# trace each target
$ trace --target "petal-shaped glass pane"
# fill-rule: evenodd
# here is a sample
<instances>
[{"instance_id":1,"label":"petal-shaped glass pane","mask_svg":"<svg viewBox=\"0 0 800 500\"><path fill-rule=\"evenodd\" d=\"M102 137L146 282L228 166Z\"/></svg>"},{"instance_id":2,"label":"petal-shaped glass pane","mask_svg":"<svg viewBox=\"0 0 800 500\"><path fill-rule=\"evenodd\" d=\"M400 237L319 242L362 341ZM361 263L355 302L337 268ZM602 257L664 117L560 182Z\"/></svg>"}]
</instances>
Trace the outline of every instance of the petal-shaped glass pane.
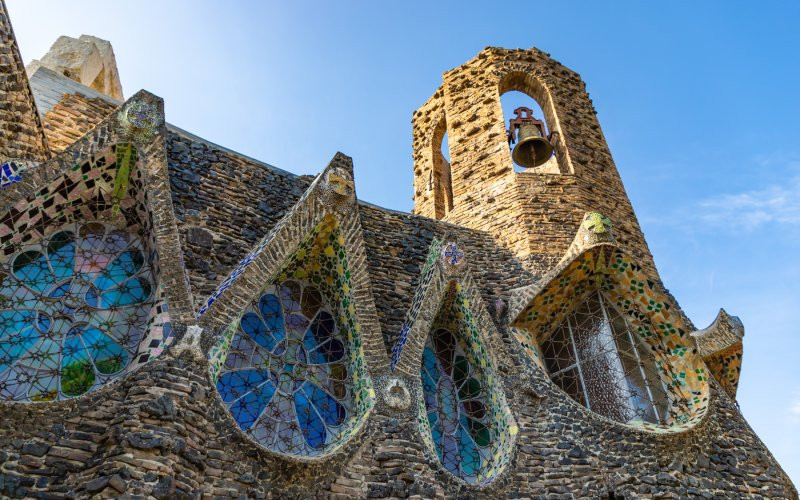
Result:
<instances>
[{"instance_id":1,"label":"petal-shaped glass pane","mask_svg":"<svg viewBox=\"0 0 800 500\"><path fill-rule=\"evenodd\" d=\"M317 286L307 281L290 280L268 288L241 317L217 383L220 394L241 427L262 445L277 452L299 455L319 455L331 445L349 417L352 404L352 377L348 361L348 345L329 303ZM274 372L269 399L248 396L260 378L251 382L254 373L263 373L266 366Z\"/></svg>"},{"instance_id":2,"label":"petal-shaped glass pane","mask_svg":"<svg viewBox=\"0 0 800 500\"><path fill-rule=\"evenodd\" d=\"M462 295L453 288L434 321L434 327L423 350L420 371L422 386L422 407L428 426L432 445L441 463L446 470L470 483L484 483L493 479L508 461L510 436L508 432L510 416L504 399L487 374L488 360L481 358L480 341Z\"/></svg>"},{"instance_id":3,"label":"petal-shaped glass pane","mask_svg":"<svg viewBox=\"0 0 800 500\"><path fill-rule=\"evenodd\" d=\"M139 235L111 228L100 222L77 222L60 228L40 241L29 243L0 264L0 374L9 371L0 385L0 398L19 400L53 400L77 396L99 386L111 377L121 374L134 360L155 309L153 273Z\"/></svg>"}]
</instances>

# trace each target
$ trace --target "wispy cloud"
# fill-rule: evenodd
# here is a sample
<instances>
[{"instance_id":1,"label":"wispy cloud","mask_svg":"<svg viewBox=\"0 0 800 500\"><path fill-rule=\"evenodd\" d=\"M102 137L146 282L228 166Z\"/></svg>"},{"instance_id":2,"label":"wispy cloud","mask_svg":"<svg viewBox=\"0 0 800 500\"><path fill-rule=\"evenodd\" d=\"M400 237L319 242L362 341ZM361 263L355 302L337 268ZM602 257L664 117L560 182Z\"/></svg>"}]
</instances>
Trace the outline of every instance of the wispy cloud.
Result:
<instances>
[{"instance_id":1,"label":"wispy cloud","mask_svg":"<svg viewBox=\"0 0 800 500\"><path fill-rule=\"evenodd\" d=\"M796 399L790 405L788 411L791 420L796 421L794 422L800 423L800 394L796 395Z\"/></svg>"},{"instance_id":2,"label":"wispy cloud","mask_svg":"<svg viewBox=\"0 0 800 500\"><path fill-rule=\"evenodd\" d=\"M726 228L741 231L751 231L769 224L792 225L800 225L800 161L796 154L790 155L780 152L751 159L752 164L762 171L770 173L771 181L740 192L714 194L677 209L671 218L659 217L657 221L681 224L695 229L713 229ZM783 174L783 181L774 181L779 172ZM688 226L686 221L693 221Z\"/></svg>"},{"instance_id":3,"label":"wispy cloud","mask_svg":"<svg viewBox=\"0 0 800 500\"><path fill-rule=\"evenodd\" d=\"M697 204L695 213L699 220L707 225L714 226L723 225L748 230L752 230L764 224L773 223L796 225L800 223L800 175L796 175L780 185L773 185L736 194L725 194L709 198L701 201Z\"/></svg>"}]
</instances>

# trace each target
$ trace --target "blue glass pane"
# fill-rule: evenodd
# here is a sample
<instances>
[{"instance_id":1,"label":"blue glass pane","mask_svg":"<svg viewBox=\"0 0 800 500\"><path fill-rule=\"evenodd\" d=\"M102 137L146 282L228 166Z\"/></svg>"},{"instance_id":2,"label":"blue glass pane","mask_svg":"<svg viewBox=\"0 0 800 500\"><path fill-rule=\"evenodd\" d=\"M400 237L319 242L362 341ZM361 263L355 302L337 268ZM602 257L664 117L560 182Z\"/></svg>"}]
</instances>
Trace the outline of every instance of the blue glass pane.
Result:
<instances>
[{"instance_id":1,"label":"blue glass pane","mask_svg":"<svg viewBox=\"0 0 800 500\"><path fill-rule=\"evenodd\" d=\"M141 241L137 236L110 228L99 222L72 223L40 241L23 244L6 262L0 262L0 372L13 370L7 381L15 381L12 390L0 390L0 399L27 400L54 400L77 396L97 386L113 375L123 373L133 360L150 321L154 286L152 272L146 261Z\"/></svg>"},{"instance_id":2,"label":"blue glass pane","mask_svg":"<svg viewBox=\"0 0 800 500\"><path fill-rule=\"evenodd\" d=\"M69 232L61 232L51 236L48 248L48 256L52 270L57 281L65 279L73 275L74 266L75 248L73 240L73 234Z\"/></svg>"},{"instance_id":3,"label":"blue glass pane","mask_svg":"<svg viewBox=\"0 0 800 500\"><path fill-rule=\"evenodd\" d=\"M423 367L429 376L433 383L431 390L435 387L435 382L437 382L439 378L439 373L437 360L432 348L428 345L426 345L423 354Z\"/></svg>"},{"instance_id":4,"label":"blue glass pane","mask_svg":"<svg viewBox=\"0 0 800 500\"><path fill-rule=\"evenodd\" d=\"M230 406L230 410L234 418L242 429L248 430L258 418L272 398L275 391L274 387L270 381L266 381L251 392L244 395L241 399L237 400Z\"/></svg>"},{"instance_id":5,"label":"blue glass pane","mask_svg":"<svg viewBox=\"0 0 800 500\"><path fill-rule=\"evenodd\" d=\"M136 249L126 251L117 256L113 261L100 275L93 284L101 291L105 291L121 284L126 280L140 271L144 262L144 258L140 250Z\"/></svg>"},{"instance_id":6,"label":"blue glass pane","mask_svg":"<svg viewBox=\"0 0 800 500\"><path fill-rule=\"evenodd\" d=\"M113 340L95 328L89 328L84 330L81 336L83 340L84 344L87 348L98 371L103 374L110 374L118 372L127 364L128 355L117 342Z\"/></svg>"},{"instance_id":7,"label":"blue glass pane","mask_svg":"<svg viewBox=\"0 0 800 500\"><path fill-rule=\"evenodd\" d=\"M145 301L150 297L152 290L152 286L149 281L143 278L132 278L127 281L106 292L101 295L101 306L105 308L134 305Z\"/></svg>"},{"instance_id":8,"label":"blue glass pane","mask_svg":"<svg viewBox=\"0 0 800 500\"><path fill-rule=\"evenodd\" d=\"M259 299L259 310L267 328L271 331L277 342L284 338L284 329L283 318L279 298L272 294L266 294Z\"/></svg>"},{"instance_id":9,"label":"blue glass pane","mask_svg":"<svg viewBox=\"0 0 800 500\"><path fill-rule=\"evenodd\" d=\"M0 342L0 374L9 367L21 356L37 343L40 339L40 335L33 327L14 322L16 333L11 335L3 336ZM4 311L2 314L8 313Z\"/></svg>"},{"instance_id":10,"label":"blue glass pane","mask_svg":"<svg viewBox=\"0 0 800 500\"><path fill-rule=\"evenodd\" d=\"M277 344L276 340L271 333L272 330L269 330L256 313L250 312L244 314L240 323L240 327L243 332L250 337L257 343L269 351L273 350Z\"/></svg>"},{"instance_id":11,"label":"blue glass pane","mask_svg":"<svg viewBox=\"0 0 800 500\"><path fill-rule=\"evenodd\" d=\"M317 386L309 383L304 385L303 389L315 408L328 425L340 425L343 421L346 415L344 408L338 401Z\"/></svg>"},{"instance_id":12,"label":"blue glass pane","mask_svg":"<svg viewBox=\"0 0 800 500\"><path fill-rule=\"evenodd\" d=\"M279 452L300 455L317 455L330 445L348 417L349 398L353 395L347 386L353 382L343 361L347 356L345 340L323 294L312 283L289 280L274 286L280 294L267 293L255 300L241 318L231 348L223 366L217 386L223 399L244 430L250 429L251 436L265 446ZM263 400L249 396L254 386L264 378L263 370L267 367L274 372L270 381L270 403L264 407ZM253 345L236 339L249 338L262 348L253 349ZM256 378L251 380L241 374Z\"/></svg>"},{"instance_id":13,"label":"blue glass pane","mask_svg":"<svg viewBox=\"0 0 800 500\"><path fill-rule=\"evenodd\" d=\"M294 397L295 409L302 433L307 443L313 448L318 448L325 444L326 431L322 421L316 411L312 408L311 397L308 393L307 388L309 384L305 384L302 390L298 391Z\"/></svg>"},{"instance_id":14,"label":"blue glass pane","mask_svg":"<svg viewBox=\"0 0 800 500\"><path fill-rule=\"evenodd\" d=\"M473 366L467 353L470 348L460 334L456 335L443 328L438 328L428 337L422 356L420 371L425 409L435 450L443 466L452 473L470 482L478 481L489 465L483 456L493 456L489 429L477 419L486 417L486 403L482 398L487 394L477 368Z\"/></svg>"},{"instance_id":15,"label":"blue glass pane","mask_svg":"<svg viewBox=\"0 0 800 500\"><path fill-rule=\"evenodd\" d=\"M14 259L12 267L15 276L30 288L36 292L43 292L53 284L56 280L49 267L45 256L39 252L34 250L21 253Z\"/></svg>"},{"instance_id":16,"label":"blue glass pane","mask_svg":"<svg viewBox=\"0 0 800 500\"><path fill-rule=\"evenodd\" d=\"M481 464L481 457L477 447L464 427L460 426L457 435L459 446L459 452L461 460L461 468L464 474L470 476L476 476L480 470Z\"/></svg>"},{"instance_id":17,"label":"blue glass pane","mask_svg":"<svg viewBox=\"0 0 800 500\"><path fill-rule=\"evenodd\" d=\"M242 370L234 372L229 372L220 377L217 383L217 387L224 402L228 403L255 389L256 387L269 380L270 372L265 370Z\"/></svg>"}]
</instances>

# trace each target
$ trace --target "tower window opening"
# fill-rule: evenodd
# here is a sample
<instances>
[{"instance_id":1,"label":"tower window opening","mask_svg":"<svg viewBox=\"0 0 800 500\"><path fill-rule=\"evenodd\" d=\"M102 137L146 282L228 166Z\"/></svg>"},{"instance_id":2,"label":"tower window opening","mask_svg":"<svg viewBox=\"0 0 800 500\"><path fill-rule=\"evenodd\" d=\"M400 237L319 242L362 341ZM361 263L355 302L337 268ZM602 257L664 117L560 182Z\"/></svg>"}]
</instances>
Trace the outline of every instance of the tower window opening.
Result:
<instances>
[{"instance_id":1,"label":"tower window opening","mask_svg":"<svg viewBox=\"0 0 800 500\"><path fill-rule=\"evenodd\" d=\"M612 307L602 293L594 292L568 315L541 345L546 365L553 381L574 399L596 413L623 423L642 421L659 424L667 423L668 401L666 388L658 371L655 359L649 350L639 341L623 316Z\"/></svg>"},{"instance_id":2,"label":"tower window opening","mask_svg":"<svg viewBox=\"0 0 800 500\"><path fill-rule=\"evenodd\" d=\"M518 172L526 171L532 168L540 172L559 172L558 164L553 151L553 143L550 139L551 131L545 122L545 114L535 99L523 92L512 90L501 95L501 105L503 112L503 119L508 133L509 147L513 148L512 155L513 171Z\"/></svg>"},{"instance_id":3,"label":"tower window opening","mask_svg":"<svg viewBox=\"0 0 800 500\"><path fill-rule=\"evenodd\" d=\"M447 215L453 209L454 203L454 198L447 127L446 121L442 118L435 128L431 144L433 156L433 169L428 185L434 192L435 217L440 219Z\"/></svg>"},{"instance_id":4,"label":"tower window opening","mask_svg":"<svg viewBox=\"0 0 800 500\"><path fill-rule=\"evenodd\" d=\"M442 158L441 179L441 185L443 190L445 209L446 213L450 212L453 208L453 197L452 176L448 138L448 133L445 132L442 139L440 150Z\"/></svg>"}]
</instances>

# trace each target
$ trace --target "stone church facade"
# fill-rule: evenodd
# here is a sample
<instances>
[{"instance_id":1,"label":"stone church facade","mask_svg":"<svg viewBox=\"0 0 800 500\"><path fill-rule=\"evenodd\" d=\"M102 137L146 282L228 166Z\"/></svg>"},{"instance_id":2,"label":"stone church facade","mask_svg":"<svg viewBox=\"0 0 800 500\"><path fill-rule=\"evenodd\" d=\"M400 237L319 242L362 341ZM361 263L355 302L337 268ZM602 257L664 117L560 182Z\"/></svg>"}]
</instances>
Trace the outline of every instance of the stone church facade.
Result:
<instances>
[{"instance_id":1,"label":"stone church facade","mask_svg":"<svg viewBox=\"0 0 800 500\"><path fill-rule=\"evenodd\" d=\"M649 498L798 498L794 485L741 415L736 402L744 331L739 319L722 310L711 326L697 330L662 284L580 76L538 50L485 49L466 64L444 73L442 86L413 115L414 213L393 212L357 199L352 159L338 152L317 175L298 176L201 139L165 121L163 100L143 90L124 100L111 44L93 37L60 38L47 55L24 68L5 6L0 2L0 496L15 498ZM521 107L507 130L499 97L512 89L527 94L542 108L540 117ZM517 172L518 151L533 147L530 162ZM439 148L446 133L449 158Z\"/></svg>"}]
</instances>

